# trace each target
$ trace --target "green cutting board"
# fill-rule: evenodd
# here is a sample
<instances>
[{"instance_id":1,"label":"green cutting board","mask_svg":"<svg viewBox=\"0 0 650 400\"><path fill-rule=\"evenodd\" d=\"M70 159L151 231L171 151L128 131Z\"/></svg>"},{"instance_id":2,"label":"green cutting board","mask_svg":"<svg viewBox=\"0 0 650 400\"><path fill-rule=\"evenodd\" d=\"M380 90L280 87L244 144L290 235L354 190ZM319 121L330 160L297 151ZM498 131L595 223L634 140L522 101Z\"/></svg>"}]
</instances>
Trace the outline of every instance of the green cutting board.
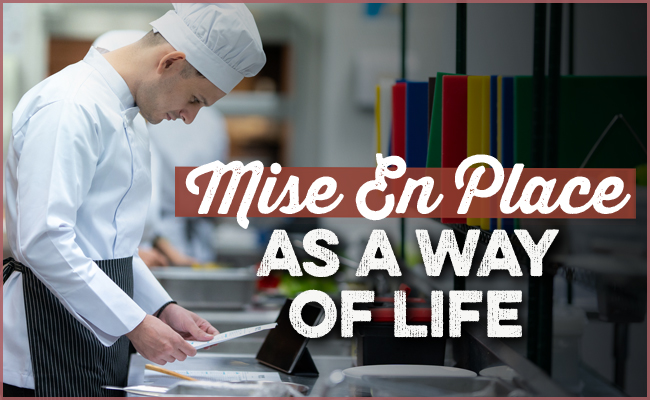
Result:
<instances>
[{"instance_id":1,"label":"green cutting board","mask_svg":"<svg viewBox=\"0 0 650 400\"><path fill-rule=\"evenodd\" d=\"M448 73L438 72L436 76L432 108L432 112L428 146L426 168L441 168L442 138L441 132L442 122L442 76L449 75L456 75Z\"/></svg>"},{"instance_id":2,"label":"green cutting board","mask_svg":"<svg viewBox=\"0 0 650 400\"><path fill-rule=\"evenodd\" d=\"M560 121L558 147L558 168L579 168L589 152L608 125L616 115L622 114L647 148L646 119L646 77L597 77L565 76L560 79ZM623 121L618 120L594 153L586 167L595 168L634 168L638 165L646 163L647 156L630 133ZM533 79L528 76L519 76L514 78L514 161L530 167L532 155L532 119Z\"/></svg>"},{"instance_id":3,"label":"green cutting board","mask_svg":"<svg viewBox=\"0 0 650 400\"><path fill-rule=\"evenodd\" d=\"M647 146L647 134L646 77L588 77L569 76L561 78L560 120L558 168L579 168L591 149L608 125L616 115L622 114L645 146ZM623 121L617 120L598 147L587 164L587 168L634 168L638 165L646 163L647 156L627 128Z\"/></svg>"}]
</instances>

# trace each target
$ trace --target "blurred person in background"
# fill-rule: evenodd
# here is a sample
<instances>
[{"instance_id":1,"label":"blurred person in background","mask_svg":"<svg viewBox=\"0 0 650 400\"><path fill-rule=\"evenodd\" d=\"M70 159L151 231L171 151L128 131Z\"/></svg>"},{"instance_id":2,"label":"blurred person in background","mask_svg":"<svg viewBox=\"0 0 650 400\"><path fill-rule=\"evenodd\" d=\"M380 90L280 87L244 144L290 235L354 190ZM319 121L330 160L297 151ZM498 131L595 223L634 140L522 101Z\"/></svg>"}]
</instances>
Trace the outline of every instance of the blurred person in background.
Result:
<instances>
[{"instance_id":1,"label":"blurred person in background","mask_svg":"<svg viewBox=\"0 0 650 400\"><path fill-rule=\"evenodd\" d=\"M175 166L199 166L218 160L227 163L229 141L223 114L213 105L202 110L191 125L186 125L178 121L165 121L157 125L147 124L152 142L152 180L159 185L155 195L159 195L158 199L152 199L151 212L155 213L157 238L162 238L188 258L182 259L166 256L173 265L186 265L198 262L203 263L214 262L217 256L213 242L215 224L213 218L195 218L175 217ZM165 246L157 243L156 247L168 256Z\"/></svg>"},{"instance_id":2,"label":"blurred person in background","mask_svg":"<svg viewBox=\"0 0 650 400\"><path fill-rule=\"evenodd\" d=\"M161 365L195 355L197 351L183 339L210 340L218 331L205 320L175 304L137 254L151 193L149 142L135 118L140 113L152 124L177 118L191 124L200 108L211 105L231 91L246 76L254 76L266 62L255 21L243 4L180 4L152 24L154 30L134 44L104 54L92 47L83 60L44 80L24 95L14 112L5 178L8 241L16 258L3 261L3 396L115 396L101 386L125 386L127 382L129 340L143 357Z\"/></svg>"}]
</instances>

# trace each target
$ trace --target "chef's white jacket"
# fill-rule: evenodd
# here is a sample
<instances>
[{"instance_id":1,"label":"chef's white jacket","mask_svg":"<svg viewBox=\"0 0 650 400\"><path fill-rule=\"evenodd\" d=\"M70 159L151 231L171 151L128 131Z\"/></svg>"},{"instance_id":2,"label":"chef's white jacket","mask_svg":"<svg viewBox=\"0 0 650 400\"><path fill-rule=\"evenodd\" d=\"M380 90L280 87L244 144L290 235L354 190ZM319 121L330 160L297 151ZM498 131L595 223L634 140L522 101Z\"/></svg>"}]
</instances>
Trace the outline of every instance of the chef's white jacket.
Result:
<instances>
[{"instance_id":1,"label":"chef's white jacket","mask_svg":"<svg viewBox=\"0 0 650 400\"><path fill-rule=\"evenodd\" d=\"M15 258L28 267L56 296L70 313L107 346L135 328L147 314L151 314L171 299L137 255L151 192L149 140L145 126L134 126L134 119L139 111L125 81L94 47L83 60L46 79L24 95L14 112L5 175L7 237ZM21 275L15 271L3 287L3 382L21 387L35 388L30 360ZM133 256L134 299L125 294L92 260L123 258ZM144 124L140 117L135 123Z\"/></svg>"}]
</instances>

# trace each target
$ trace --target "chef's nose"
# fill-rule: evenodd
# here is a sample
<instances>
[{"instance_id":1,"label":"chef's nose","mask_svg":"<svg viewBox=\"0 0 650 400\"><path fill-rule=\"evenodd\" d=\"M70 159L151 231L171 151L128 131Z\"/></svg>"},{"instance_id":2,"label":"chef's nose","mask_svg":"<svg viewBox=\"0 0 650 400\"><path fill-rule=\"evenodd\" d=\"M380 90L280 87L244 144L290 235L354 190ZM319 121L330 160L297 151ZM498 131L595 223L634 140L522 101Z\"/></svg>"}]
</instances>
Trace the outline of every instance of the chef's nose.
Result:
<instances>
[{"instance_id":1,"label":"chef's nose","mask_svg":"<svg viewBox=\"0 0 650 400\"><path fill-rule=\"evenodd\" d=\"M199 106L193 106L191 107L187 107L183 110L180 112L181 117L186 124L191 124L195 118L199 111L201 107Z\"/></svg>"}]
</instances>

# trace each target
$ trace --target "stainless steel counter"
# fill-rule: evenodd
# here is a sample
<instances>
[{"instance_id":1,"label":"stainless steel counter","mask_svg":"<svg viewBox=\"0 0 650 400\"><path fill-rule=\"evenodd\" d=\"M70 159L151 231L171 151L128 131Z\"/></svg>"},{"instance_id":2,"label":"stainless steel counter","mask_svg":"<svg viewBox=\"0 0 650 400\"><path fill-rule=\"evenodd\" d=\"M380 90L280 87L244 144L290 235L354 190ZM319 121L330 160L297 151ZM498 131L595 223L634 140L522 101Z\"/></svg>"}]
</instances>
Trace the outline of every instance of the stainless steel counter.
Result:
<instances>
[{"instance_id":1,"label":"stainless steel counter","mask_svg":"<svg viewBox=\"0 0 650 400\"><path fill-rule=\"evenodd\" d=\"M285 374L258 363L252 354L220 354L201 352L195 357L189 358L184 361L165 365L164 368L179 371L185 370L227 371L279 372L282 381L296 383L308 386L310 390L309 395L346 396L352 396L349 385L339 385L325 394L326 383L331 372L335 370L342 370L352 366L352 358L343 356L313 356L314 361L320 373L320 377L304 377ZM137 353L131 356L128 381L128 386L145 384L144 376L145 366L149 362Z\"/></svg>"},{"instance_id":2,"label":"stainless steel counter","mask_svg":"<svg viewBox=\"0 0 650 400\"><path fill-rule=\"evenodd\" d=\"M310 388L307 396L348 397L368 397L374 394L370 391L375 389L380 397L382 392L401 395L420 396L453 395L453 392L445 392L430 386L425 387L418 390L416 380L413 386L405 382L385 380L372 383L355 380L347 379L337 385L331 385L329 378L332 372L336 370L343 370L353 366L353 358L345 356L312 356L320 374L318 377L306 377L290 375L275 370L258 363L253 354L221 354L205 352L200 352L197 356L184 361L165 365L167 369L179 371L197 370L216 371L279 372L282 381L305 385ZM585 385L585 390L581 394L587 396L624 396L624 394L606 383L592 371L583 368L580 373ZM135 353L131 358L128 380L128 386L148 383L144 380L145 364L150 362ZM473 383L477 391L486 390L485 378L478 378L473 382L458 382L464 386L459 391L469 392L474 390L468 384ZM496 396L504 396L508 394L508 390L501 385L492 385L491 390L485 395ZM417 393L423 389L429 392Z\"/></svg>"},{"instance_id":3,"label":"stainless steel counter","mask_svg":"<svg viewBox=\"0 0 650 400\"><path fill-rule=\"evenodd\" d=\"M279 312L279 308L275 309L261 309L248 306L243 310L203 310L191 309L200 316L205 319L222 332L275 322Z\"/></svg>"}]
</instances>

